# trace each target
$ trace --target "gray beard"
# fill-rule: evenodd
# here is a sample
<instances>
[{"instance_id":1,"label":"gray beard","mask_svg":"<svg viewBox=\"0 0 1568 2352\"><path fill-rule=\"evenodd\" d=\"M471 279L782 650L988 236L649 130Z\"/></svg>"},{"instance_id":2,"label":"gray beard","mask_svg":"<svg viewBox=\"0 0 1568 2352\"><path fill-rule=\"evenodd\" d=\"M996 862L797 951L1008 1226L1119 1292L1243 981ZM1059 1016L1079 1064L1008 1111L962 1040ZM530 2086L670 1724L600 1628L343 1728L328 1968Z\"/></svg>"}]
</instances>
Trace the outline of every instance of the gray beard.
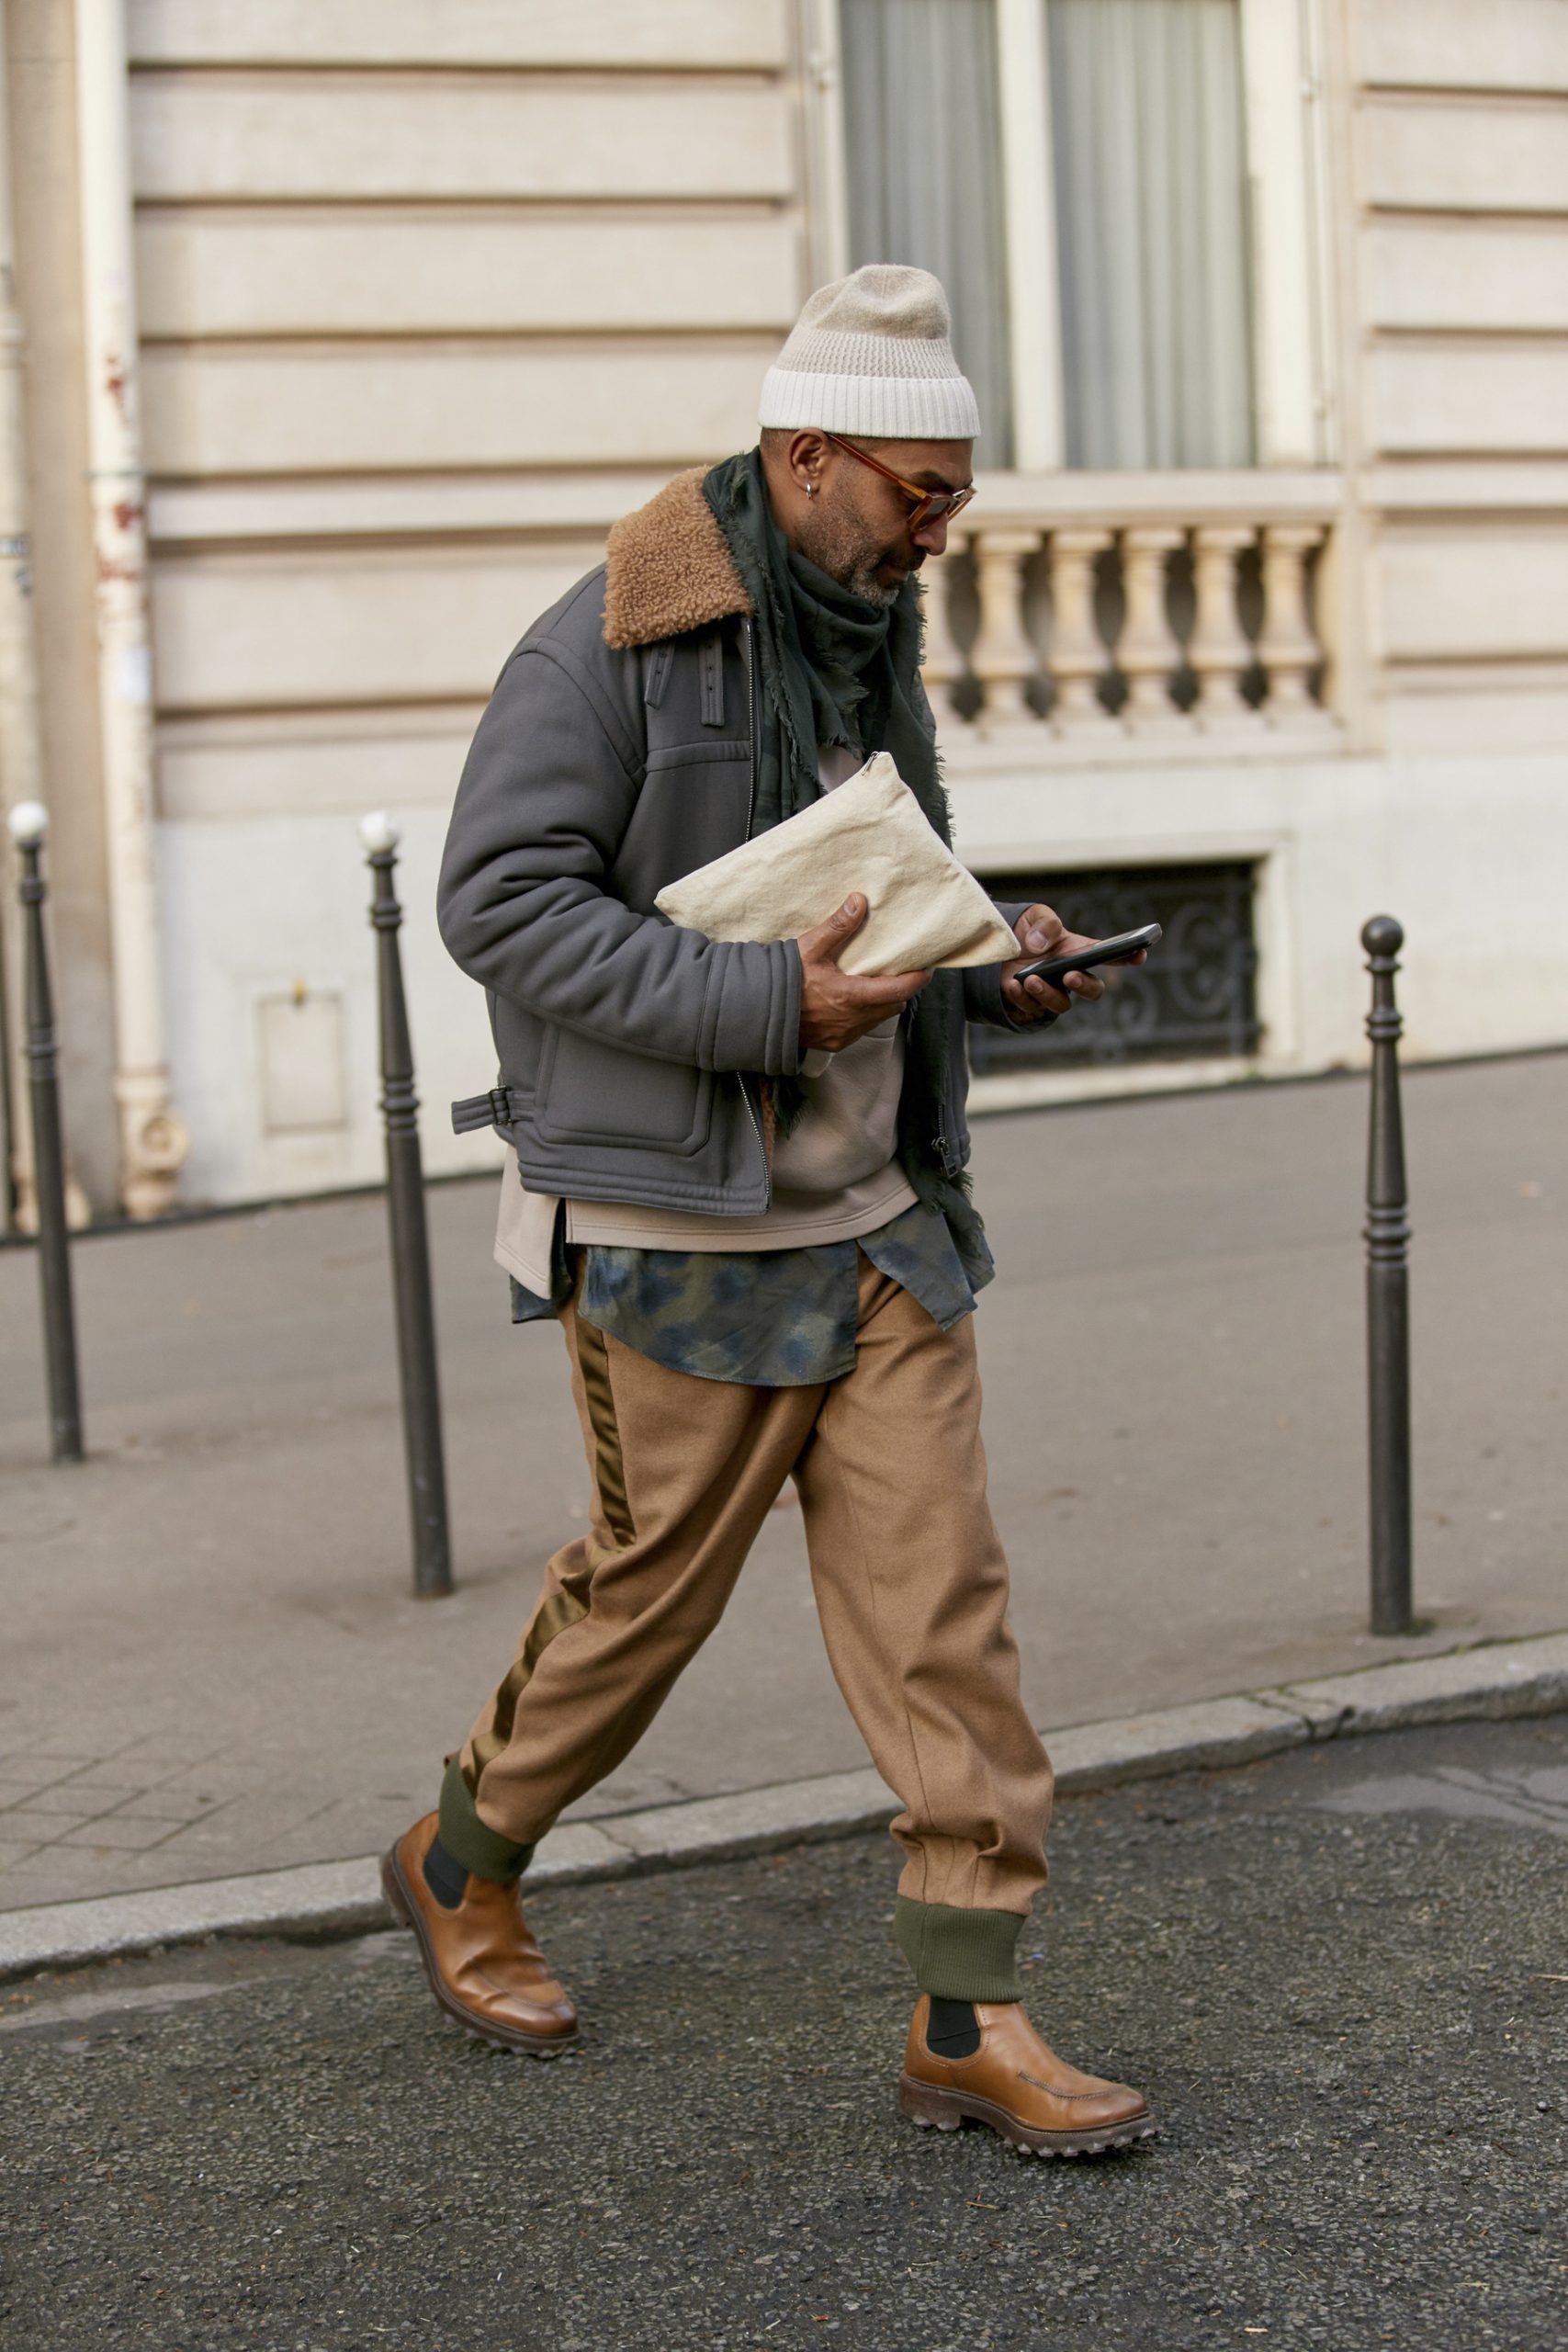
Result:
<instances>
[{"instance_id":1,"label":"gray beard","mask_svg":"<svg viewBox=\"0 0 1568 2352\"><path fill-rule=\"evenodd\" d=\"M845 568L846 535L841 525L835 526L825 514L809 518L801 531L798 542L802 552L850 593L875 609L887 609L897 602L898 588L889 589L876 580L875 569L886 550L867 550L863 546Z\"/></svg>"},{"instance_id":2,"label":"gray beard","mask_svg":"<svg viewBox=\"0 0 1568 2352\"><path fill-rule=\"evenodd\" d=\"M874 562L864 562L854 569L848 580L842 583L851 593L870 605L881 609L889 608L897 601L899 587L887 587L877 581Z\"/></svg>"}]
</instances>

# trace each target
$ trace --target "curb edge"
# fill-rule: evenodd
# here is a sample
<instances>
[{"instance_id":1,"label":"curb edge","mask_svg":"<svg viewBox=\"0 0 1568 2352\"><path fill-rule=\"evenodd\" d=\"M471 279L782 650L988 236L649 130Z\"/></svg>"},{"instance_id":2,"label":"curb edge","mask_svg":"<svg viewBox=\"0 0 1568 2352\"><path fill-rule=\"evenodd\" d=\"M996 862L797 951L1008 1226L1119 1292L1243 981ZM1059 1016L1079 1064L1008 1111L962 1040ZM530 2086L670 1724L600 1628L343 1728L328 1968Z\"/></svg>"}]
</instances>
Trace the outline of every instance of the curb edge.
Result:
<instances>
[{"instance_id":1,"label":"curb edge","mask_svg":"<svg viewBox=\"0 0 1568 2352\"><path fill-rule=\"evenodd\" d=\"M1068 1795L1191 1772L1233 1769L1303 1745L1443 1723L1513 1719L1568 1711L1568 1632L1426 1657L1048 1734L1060 1793ZM374 1856L0 1913L0 1982L225 1935L327 1939L373 1930L388 1922ZM897 1804L873 1770L864 1770L566 1825L546 1839L529 1876L531 1886L571 1885L693 1867L848 1837L886 1826Z\"/></svg>"}]
</instances>

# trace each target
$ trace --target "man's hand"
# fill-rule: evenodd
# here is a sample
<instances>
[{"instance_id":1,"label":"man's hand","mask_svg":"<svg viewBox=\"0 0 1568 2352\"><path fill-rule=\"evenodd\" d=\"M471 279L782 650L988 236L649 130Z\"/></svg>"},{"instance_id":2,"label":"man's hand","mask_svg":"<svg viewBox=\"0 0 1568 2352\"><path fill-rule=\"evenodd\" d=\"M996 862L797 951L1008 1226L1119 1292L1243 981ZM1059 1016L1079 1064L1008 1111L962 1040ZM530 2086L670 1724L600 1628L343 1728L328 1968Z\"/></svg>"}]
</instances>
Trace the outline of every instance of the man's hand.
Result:
<instances>
[{"instance_id":1,"label":"man's hand","mask_svg":"<svg viewBox=\"0 0 1568 2352\"><path fill-rule=\"evenodd\" d=\"M1088 936L1068 933L1054 910L1040 903L1026 909L1014 928L1024 955L1002 966L1002 993L1015 1022L1031 1023L1069 1012L1075 997L1092 1001L1104 995L1104 981L1093 972L1070 972L1064 976L1064 989L1054 989L1036 976L1021 982L1014 976L1021 964L1060 956L1097 944ZM1134 965L1146 962L1146 951L1141 950L1134 956L1121 960Z\"/></svg>"},{"instance_id":2,"label":"man's hand","mask_svg":"<svg viewBox=\"0 0 1568 2352\"><path fill-rule=\"evenodd\" d=\"M839 971L837 958L866 918L867 901L852 892L838 911L797 940L802 967L802 992L799 1041L802 1053L811 1049L838 1052L902 1009L930 980L930 971L915 971L894 975L851 977Z\"/></svg>"}]
</instances>

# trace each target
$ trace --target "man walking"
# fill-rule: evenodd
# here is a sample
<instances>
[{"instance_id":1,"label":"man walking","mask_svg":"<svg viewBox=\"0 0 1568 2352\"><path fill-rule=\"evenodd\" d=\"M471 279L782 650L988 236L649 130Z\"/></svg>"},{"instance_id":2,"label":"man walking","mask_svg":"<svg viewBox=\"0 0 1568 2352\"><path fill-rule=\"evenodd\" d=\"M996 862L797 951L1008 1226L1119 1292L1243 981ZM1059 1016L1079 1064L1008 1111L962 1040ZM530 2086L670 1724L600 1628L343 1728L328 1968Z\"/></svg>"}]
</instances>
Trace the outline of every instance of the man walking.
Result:
<instances>
[{"instance_id":1,"label":"man walking","mask_svg":"<svg viewBox=\"0 0 1568 2352\"><path fill-rule=\"evenodd\" d=\"M971 1310L993 1268L966 1185L965 1021L1017 1026L1067 1012L1071 1001L1007 966L852 978L836 963L867 911L860 895L796 942L725 944L670 925L653 910L662 887L806 808L885 749L944 840L948 822L919 668L919 568L970 495L976 402L952 351L942 288L924 271L870 266L813 296L762 387L760 447L676 481L612 532L606 560L532 628L504 670L463 772L440 883L440 925L452 955L488 990L502 1071L496 1091L459 1112L511 1142L496 1251L513 1274L514 1314L559 1317L593 1481L590 1532L556 1554L513 1662L447 1770L437 1806L388 1853L382 1878L445 2009L484 2040L544 2055L570 2042L577 2016L525 1925L517 1886L538 1838L627 1754L720 1614L765 1513L794 1474L831 1666L879 1770L903 1804L892 1832L904 1856L893 1927L919 1989L899 2092L917 2123L983 2120L1021 2148L1066 2155L1125 2145L1155 2129L1138 2092L1078 2074L1046 2048L1021 2008L1014 1947L1044 1871L1051 1767L1021 1702L1005 1561L987 1507ZM1002 909L1026 958L1078 944L1040 906Z\"/></svg>"}]
</instances>

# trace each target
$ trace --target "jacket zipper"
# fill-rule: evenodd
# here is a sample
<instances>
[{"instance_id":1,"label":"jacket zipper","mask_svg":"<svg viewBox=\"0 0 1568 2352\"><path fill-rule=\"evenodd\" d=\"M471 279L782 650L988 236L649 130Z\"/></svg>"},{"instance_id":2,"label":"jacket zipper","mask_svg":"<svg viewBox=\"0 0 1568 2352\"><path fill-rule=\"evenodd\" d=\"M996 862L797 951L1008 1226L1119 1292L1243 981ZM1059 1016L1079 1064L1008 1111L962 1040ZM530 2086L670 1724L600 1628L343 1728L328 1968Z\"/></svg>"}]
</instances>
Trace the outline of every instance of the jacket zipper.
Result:
<instances>
[{"instance_id":1,"label":"jacket zipper","mask_svg":"<svg viewBox=\"0 0 1568 2352\"><path fill-rule=\"evenodd\" d=\"M751 751L746 838L750 838L750 827L754 813L760 738L760 705L754 640L754 624L750 617L743 619L743 640L746 651L750 717Z\"/></svg>"},{"instance_id":2,"label":"jacket zipper","mask_svg":"<svg viewBox=\"0 0 1568 2352\"><path fill-rule=\"evenodd\" d=\"M754 813L760 736L757 673L753 623L747 617L742 625L748 678L750 721L750 766L746 831L749 840ZM762 1125L759 1112L752 1102L745 1073L739 1074L739 1090L759 1146L762 1163L765 1192L764 1209L772 1206L773 1182Z\"/></svg>"}]
</instances>

